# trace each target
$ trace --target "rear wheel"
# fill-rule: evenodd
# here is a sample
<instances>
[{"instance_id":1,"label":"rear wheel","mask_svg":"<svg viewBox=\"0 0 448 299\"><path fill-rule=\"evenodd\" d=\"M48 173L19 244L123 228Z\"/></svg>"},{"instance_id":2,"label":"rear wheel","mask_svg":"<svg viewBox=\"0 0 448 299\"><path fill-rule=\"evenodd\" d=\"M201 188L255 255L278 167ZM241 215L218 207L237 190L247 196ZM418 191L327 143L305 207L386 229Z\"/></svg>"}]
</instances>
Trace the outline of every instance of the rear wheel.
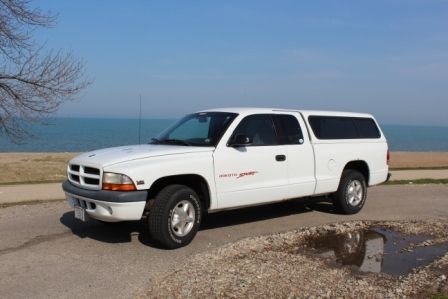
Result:
<instances>
[{"instance_id":1,"label":"rear wheel","mask_svg":"<svg viewBox=\"0 0 448 299\"><path fill-rule=\"evenodd\" d=\"M195 191L188 187L183 185L169 185L160 191L156 197L149 213L147 220L151 237L160 243L163 247L171 249L182 247L190 243L197 233L201 220L201 204L198 196Z\"/></svg>"},{"instance_id":2,"label":"rear wheel","mask_svg":"<svg viewBox=\"0 0 448 299\"><path fill-rule=\"evenodd\" d=\"M367 184L365 178L359 171L353 170L344 170L341 179L338 189L333 195L333 204L337 207L339 211L345 214L356 214L361 210L365 203L367 195Z\"/></svg>"}]
</instances>

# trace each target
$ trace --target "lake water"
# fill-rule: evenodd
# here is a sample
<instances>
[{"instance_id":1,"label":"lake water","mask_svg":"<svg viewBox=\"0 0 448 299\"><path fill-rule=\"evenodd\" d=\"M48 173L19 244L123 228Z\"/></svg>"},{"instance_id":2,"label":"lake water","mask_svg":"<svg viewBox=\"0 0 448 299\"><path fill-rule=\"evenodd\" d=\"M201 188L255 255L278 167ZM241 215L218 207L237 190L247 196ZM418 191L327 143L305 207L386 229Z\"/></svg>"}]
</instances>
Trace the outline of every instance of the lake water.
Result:
<instances>
[{"instance_id":1,"label":"lake water","mask_svg":"<svg viewBox=\"0 0 448 299\"><path fill-rule=\"evenodd\" d=\"M0 152L82 152L107 147L139 143L138 129L139 123L137 119L105 119L83 118L54 118L47 120L48 125L34 125L32 130L35 137L27 140L20 144L11 143L5 137L0 135ZM392 151L448 151L448 127L411 126L397 125L381 125ZM151 137L155 137L165 128L175 121L163 119L143 119L141 123L141 143L147 143Z\"/></svg>"}]
</instances>

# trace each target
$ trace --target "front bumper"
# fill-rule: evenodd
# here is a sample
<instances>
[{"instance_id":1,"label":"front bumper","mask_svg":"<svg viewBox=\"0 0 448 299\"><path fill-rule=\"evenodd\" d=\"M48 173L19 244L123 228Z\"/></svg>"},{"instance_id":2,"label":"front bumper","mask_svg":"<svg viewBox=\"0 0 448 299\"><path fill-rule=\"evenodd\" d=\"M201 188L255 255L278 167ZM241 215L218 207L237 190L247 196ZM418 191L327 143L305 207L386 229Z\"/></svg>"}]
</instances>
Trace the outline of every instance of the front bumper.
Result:
<instances>
[{"instance_id":1,"label":"front bumper","mask_svg":"<svg viewBox=\"0 0 448 299\"><path fill-rule=\"evenodd\" d=\"M146 190L140 191L131 191L127 192L100 190L86 190L73 185L69 181L65 181L62 185L64 191L68 202L71 207L80 206L85 209L86 212L90 217L104 221L110 222L114 222L132 220L140 220L143 214L148 193Z\"/></svg>"}]
</instances>

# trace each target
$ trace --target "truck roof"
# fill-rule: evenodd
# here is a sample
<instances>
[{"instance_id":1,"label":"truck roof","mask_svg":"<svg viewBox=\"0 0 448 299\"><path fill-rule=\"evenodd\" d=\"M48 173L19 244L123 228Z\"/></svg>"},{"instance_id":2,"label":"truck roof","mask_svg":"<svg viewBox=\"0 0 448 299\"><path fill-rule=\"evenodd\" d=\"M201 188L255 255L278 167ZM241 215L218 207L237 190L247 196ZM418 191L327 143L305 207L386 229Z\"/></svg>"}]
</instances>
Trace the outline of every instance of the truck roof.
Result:
<instances>
[{"instance_id":1,"label":"truck roof","mask_svg":"<svg viewBox=\"0 0 448 299\"><path fill-rule=\"evenodd\" d=\"M347 112L337 111L330 111L308 110L291 109L273 108L268 108L246 107L229 107L227 108L221 108L204 110L199 112L223 112L236 113L245 115L246 114L261 113L284 112L297 112L302 114L306 117L313 115L340 116L355 117L372 117L372 114L362 113Z\"/></svg>"}]
</instances>

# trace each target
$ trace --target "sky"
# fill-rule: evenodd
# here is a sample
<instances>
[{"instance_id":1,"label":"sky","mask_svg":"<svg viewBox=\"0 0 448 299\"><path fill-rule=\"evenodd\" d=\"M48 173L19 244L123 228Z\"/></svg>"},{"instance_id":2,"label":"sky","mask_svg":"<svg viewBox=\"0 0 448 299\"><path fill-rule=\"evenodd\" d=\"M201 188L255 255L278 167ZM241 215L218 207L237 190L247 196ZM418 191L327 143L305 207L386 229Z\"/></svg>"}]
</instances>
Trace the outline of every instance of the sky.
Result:
<instances>
[{"instance_id":1,"label":"sky","mask_svg":"<svg viewBox=\"0 0 448 299\"><path fill-rule=\"evenodd\" d=\"M57 115L67 117L137 118L139 110L139 94L142 98L142 118L176 118L188 113L209 108L246 106L349 111L373 113L382 124L448 125L448 1L444 0L306 1L218 1L214 0L206 1L65 1L39 0L31 3L40 9L58 14L58 23L53 28L35 31L36 40L45 44L47 49L60 49L71 52L85 62L87 77L94 81L75 101L63 105Z\"/></svg>"}]
</instances>

